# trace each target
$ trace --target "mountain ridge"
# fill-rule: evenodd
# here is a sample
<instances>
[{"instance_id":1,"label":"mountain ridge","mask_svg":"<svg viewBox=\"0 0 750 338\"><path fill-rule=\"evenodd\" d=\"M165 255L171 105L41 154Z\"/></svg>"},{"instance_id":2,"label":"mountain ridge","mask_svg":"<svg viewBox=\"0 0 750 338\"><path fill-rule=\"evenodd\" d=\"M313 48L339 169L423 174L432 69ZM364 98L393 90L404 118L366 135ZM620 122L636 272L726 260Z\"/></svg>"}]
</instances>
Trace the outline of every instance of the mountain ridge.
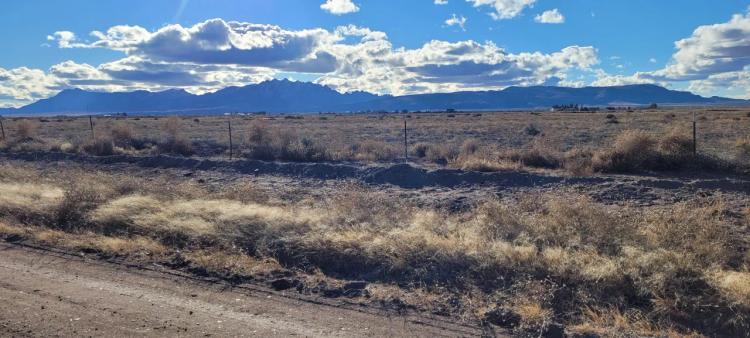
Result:
<instances>
[{"instance_id":1,"label":"mountain ridge","mask_svg":"<svg viewBox=\"0 0 750 338\"><path fill-rule=\"evenodd\" d=\"M448 93L416 94L400 96L378 95L366 92L341 93L329 87L307 82L299 82L284 80L271 80L256 84L238 87L226 87L215 92L198 95L190 93L182 89L173 89L157 92L141 90L129 92L93 92L76 88L64 90L52 97L40 100L19 108L0 109L0 114L71 114L94 113L141 113L145 114L254 112L291 113L417 110L444 110L448 109L479 110L545 109L559 104L579 104L589 106L629 105L636 106L654 103L664 105L750 105L750 100L733 99L714 96L704 97L685 91L677 91L650 84L644 84L602 87L570 87L536 86L523 87L513 86L500 90L476 91L463 91Z\"/></svg>"}]
</instances>

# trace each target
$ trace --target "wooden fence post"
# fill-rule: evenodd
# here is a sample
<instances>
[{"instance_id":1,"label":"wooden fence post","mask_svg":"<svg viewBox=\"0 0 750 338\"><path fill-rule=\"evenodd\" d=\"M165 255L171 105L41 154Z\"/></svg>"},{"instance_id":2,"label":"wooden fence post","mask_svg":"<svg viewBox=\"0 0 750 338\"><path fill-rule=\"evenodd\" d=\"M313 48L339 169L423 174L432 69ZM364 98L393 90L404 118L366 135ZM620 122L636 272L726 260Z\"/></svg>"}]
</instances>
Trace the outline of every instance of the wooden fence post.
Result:
<instances>
[{"instance_id":1,"label":"wooden fence post","mask_svg":"<svg viewBox=\"0 0 750 338\"><path fill-rule=\"evenodd\" d=\"M233 156L233 146L232 137L231 120L231 116L229 120L228 119L228 124L229 142L229 159L232 160Z\"/></svg>"},{"instance_id":2,"label":"wooden fence post","mask_svg":"<svg viewBox=\"0 0 750 338\"><path fill-rule=\"evenodd\" d=\"M694 110L693 115L693 120L692 124L693 130L693 154L694 156L697 155L697 148L696 127L696 114Z\"/></svg>"},{"instance_id":3,"label":"wooden fence post","mask_svg":"<svg viewBox=\"0 0 750 338\"><path fill-rule=\"evenodd\" d=\"M0 129L2 137L2 140L5 140L6 136L5 135L4 127L3 125L2 118L0 118Z\"/></svg>"},{"instance_id":4,"label":"wooden fence post","mask_svg":"<svg viewBox=\"0 0 750 338\"><path fill-rule=\"evenodd\" d=\"M406 164L408 161L408 150L407 131L407 126L406 117L404 117L404 160Z\"/></svg>"},{"instance_id":5,"label":"wooden fence post","mask_svg":"<svg viewBox=\"0 0 750 338\"><path fill-rule=\"evenodd\" d=\"M89 115L89 119L90 125L91 135L92 139L95 138L94 129L94 127L92 117L93 116Z\"/></svg>"}]
</instances>

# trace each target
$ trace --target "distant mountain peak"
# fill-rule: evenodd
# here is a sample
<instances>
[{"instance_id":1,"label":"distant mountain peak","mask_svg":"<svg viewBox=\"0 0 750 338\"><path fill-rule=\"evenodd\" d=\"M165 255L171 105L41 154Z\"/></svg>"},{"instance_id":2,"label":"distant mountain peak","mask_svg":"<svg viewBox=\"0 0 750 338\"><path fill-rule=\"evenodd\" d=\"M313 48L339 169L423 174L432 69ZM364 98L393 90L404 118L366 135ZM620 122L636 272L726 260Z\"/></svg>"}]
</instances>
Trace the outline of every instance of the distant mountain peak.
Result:
<instances>
[{"instance_id":1,"label":"distant mountain peak","mask_svg":"<svg viewBox=\"0 0 750 338\"><path fill-rule=\"evenodd\" d=\"M287 112L322 112L418 110L444 110L449 108L466 110L543 109L556 105L573 104L593 106L617 105L625 103L629 105L648 105L652 103L678 105L749 105L750 101L715 97L706 98L688 92L672 90L651 84L638 84L608 87L585 87L579 88L544 86L521 87L513 86L501 90L408 95L404 96L379 95L359 91L342 93L330 87L310 82L293 81L286 79L272 79L260 83L238 87L227 87L212 93L194 95L180 88L156 92L143 91L121 92L93 92L75 88L66 89L54 96L17 109L0 109L0 113L43 114L76 113L105 113L116 112L139 113L209 113L266 111L274 113Z\"/></svg>"}]
</instances>

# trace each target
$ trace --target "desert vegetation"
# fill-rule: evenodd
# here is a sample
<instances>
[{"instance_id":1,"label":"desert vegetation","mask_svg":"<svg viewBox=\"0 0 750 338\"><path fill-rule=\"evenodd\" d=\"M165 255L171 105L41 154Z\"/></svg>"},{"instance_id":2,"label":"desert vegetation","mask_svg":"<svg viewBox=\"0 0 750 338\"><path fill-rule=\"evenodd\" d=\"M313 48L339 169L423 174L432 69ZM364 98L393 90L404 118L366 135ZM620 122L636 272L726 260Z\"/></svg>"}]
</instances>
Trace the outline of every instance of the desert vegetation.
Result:
<instances>
[{"instance_id":1,"label":"desert vegetation","mask_svg":"<svg viewBox=\"0 0 750 338\"><path fill-rule=\"evenodd\" d=\"M514 330L515 334L532 336L562 330L570 334L611 336L720 335L741 335L748 330L750 310L750 264L747 227L750 223L749 207L728 203L721 195L695 198L667 206L638 207L606 205L574 192L527 193L504 199L488 197L469 210L454 212L416 205L372 187L348 183L322 197L300 190L293 201L247 182L223 186L208 186L175 176L122 177L104 171L71 169L43 171L27 165L5 164L0 166L0 232L9 240L28 240L69 249L94 251L106 255L162 262L231 280L277 275L280 270L292 271L298 292L350 297L361 302L420 309L438 314L479 320ZM616 143L614 149L645 140L637 132ZM353 281L366 281L367 288L355 292L340 286ZM461 146L460 154L477 153L472 141ZM669 146L660 141L651 146L657 153Z\"/></svg>"},{"instance_id":2,"label":"desert vegetation","mask_svg":"<svg viewBox=\"0 0 750 338\"><path fill-rule=\"evenodd\" d=\"M601 173L659 171L702 170L746 171L750 163L747 136L741 127L750 120L742 111L722 112L707 111L701 114L696 151L693 155L690 116L678 111L605 114L533 113L456 114L452 117L438 114L334 115L314 116L242 116L233 118L233 154L246 158L272 161L317 162L323 161L396 162L404 160L403 119L408 123L408 153L411 163L479 171L518 170L552 170L579 176ZM6 121L9 131L9 138L0 144L0 149L13 152L42 151L78 152L98 156L121 154L143 156L166 154L179 156L228 157L229 145L225 118L214 117L194 118L167 117L95 118L95 133L90 133L87 119L65 117L43 120L20 118Z\"/></svg>"}]
</instances>

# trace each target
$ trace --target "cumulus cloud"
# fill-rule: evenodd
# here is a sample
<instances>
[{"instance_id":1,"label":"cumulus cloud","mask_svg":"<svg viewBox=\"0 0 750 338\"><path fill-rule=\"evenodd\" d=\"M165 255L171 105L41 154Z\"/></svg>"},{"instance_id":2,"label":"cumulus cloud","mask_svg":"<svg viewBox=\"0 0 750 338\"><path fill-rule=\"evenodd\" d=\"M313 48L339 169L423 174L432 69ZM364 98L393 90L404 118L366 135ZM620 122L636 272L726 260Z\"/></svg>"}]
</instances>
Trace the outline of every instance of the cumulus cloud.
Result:
<instances>
[{"instance_id":1,"label":"cumulus cloud","mask_svg":"<svg viewBox=\"0 0 750 338\"><path fill-rule=\"evenodd\" d=\"M465 30L465 24L467 20L464 16L458 16L455 14L444 22L448 26L459 26L464 32Z\"/></svg>"},{"instance_id":2,"label":"cumulus cloud","mask_svg":"<svg viewBox=\"0 0 750 338\"><path fill-rule=\"evenodd\" d=\"M434 0L434 4L437 5L446 5L448 2L448 0Z\"/></svg>"},{"instance_id":3,"label":"cumulus cloud","mask_svg":"<svg viewBox=\"0 0 750 338\"><path fill-rule=\"evenodd\" d=\"M558 9L554 9L545 11L542 13L537 15L534 20L539 23L552 24L560 24L565 22L565 17L560 13Z\"/></svg>"},{"instance_id":4,"label":"cumulus cloud","mask_svg":"<svg viewBox=\"0 0 750 338\"><path fill-rule=\"evenodd\" d=\"M359 7L350 0L326 0L326 2L321 5L320 8L332 14L336 15L340 15L357 12L359 11Z\"/></svg>"},{"instance_id":5,"label":"cumulus cloud","mask_svg":"<svg viewBox=\"0 0 750 338\"><path fill-rule=\"evenodd\" d=\"M669 64L664 68L651 74L654 78L677 81L705 79L715 74L740 71L750 64L750 14L735 14L728 22L718 24L701 26L695 29L690 37L675 42L676 51L673 55Z\"/></svg>"},{"instance_id":6,"label":"cumulus cloud","mask_svg":"<svg viewBox=\"0 0 750 338\"><path fill-rule=\"evenodd\" d=\"M416 49L393 49L388 41L374 41L370 44L347 48L344 59L349 62L338 71L321 77L317 82L345 90L362 90L381 93L406 94L463 90L477 90L498 89L513 85L534 85L556 83L565 77L568 70L575 68L587 69L598 63L597 52L593 47L572 46L551 54L535 53L524 53L514 54L508 53L491 42L481 43L473 41L448 42L433 40Z\"/></svg>"},{"instance_id":7,"label":"cumulus cloud","mask_svg":"<svg viewBox=\"0 0 750 338\"><path fill-rule=\"evenodd\" d=\"M13 100L14 102L25 103L52 95L65 86L64 82L55 76L48 74L41 70L23 67L12 69L6 69L0 68L0 97Z\"/></svg>"},{"instance_id":8,"label":"cumulus cloud","mask_svg":"<svg viewBox=\"0 0 750 338\"><path fill-rule=\"evenodd\" d=\"M277 26L224 21L220 19L211 19L188 28L178 25L169 25L151 33L140 27L118 26L109 29L107 33L95 32L91 34L99 39L86 46L106 48L123 51L130 55L168 62L190 62L198 64L237 64L250 66L269 67L287 71L296 71L305 67L318 72L332 71L335 65L331 63L330 55L318 53L321 44L330 43L334 36L325 30L321 29L293 31L285 30Z\"/></svg>"},{"instance_id":9,"label":"cumulus cloud","mask_svg":"<svg viewBox=\"0 0 750 338\"><path fill-rule=\"evenodd\" d=\"M594 70L596 78L591 84L593 86L599 86L603 87L612 86L617 86L639 84L654 84L658 82L653 79L648 77L647 74L639 72L632 75L616 75L610 74L600 69ZM661 85L666 85L666 83L658 83Z\"/></svg>"},{"instance_id":10,"label":"cumulus cloud","mask_svg":"<svg viewBox=\"0 0 750 338\"><path fill-rule=\"evenodd\" d=\"M472 3L474 7L489 6L493 8L495 11L490 13L491 17L496 20L509 19L513 18L521 14L523 10L527 7L533 6L536 0L465 0L468 2Z\"/></svg>"},{"instance_id":11,"label":"cumulus cloud","mask_svg":"<svg viewBox=\"0 0 750 338\"><path fill-rule=\"evenodd\" d=\"M181 88L196 93L214 91L227 86L241 86L270 79L280 72L315 74L318 82L344 92L360 90L398 95L405 94L467 90L501 89L512 85L579 84L567 79L567 72L576 69L590 69L599 62L596 49L589 46L570 46L553 53L532 52L510 53L490 42L464 41L449 42L436 40L430 41L417 48L394 47L385 33L353 25L341 26L331 31L322 29L288 30L277 26L225 21L213 19L190 26L170 25L152 31L136 26L115 26L103 31L92 32L90 41L82 42L74 33L51 35L61 48L102 48L122 52L124 58L98 65L66 61L44 70L21 69L3 70L0 74L0 96L17 100L29 100L49 96L64 88L78 87L91 90L118 91L139 89L158 90ZM466 23L461 17L456 17L457 25Z\"/></svg>"},{"instance_id":12,"label":"cumulus cloud","mask_svg":"<svg viewBox=\"0 0 750 338\"><path fill-rule=\"evenodd\" d=\"M690 82L688 89L694 92L708 96L719 95L736 98L746 98L750 97L750 69L745 68L741 71L728 72L710 75L706 78L701 80L695 80Z\"/></svg>"},{"instance_id":13,"label":"cumulus cloud","mask_svg":"<svg viewBox=\"0 0 750 338\"><path fill-rule=\"evenodd\" d=\"M73 48L81 46L74 42L78 39L73 32L67 31L57 31L52 34L47 36L47 41L57 41L59 48Z\"/></svg>"},{"instance_id":14,"label":"cumulus cloud","mask_svg":"<svg viewBox=\"0 0 750 338\"><path fill-rule=\"evenodd\" d=\"M591 84L605 86L644 83L654 83L664 86L668 86L681 82L687 82L689 90L705 95L722 95L739 98L750 98L750 34L750 13L735 14L728 22L697 27L691 36L674 42L676 50L667 64L661 69L648 72L637 72L631 75L612 75L600 70L596 75L596 80ZM654 58L650 58L649 62L654 64L658 61Z\"/></svg>"}]
</instances>

